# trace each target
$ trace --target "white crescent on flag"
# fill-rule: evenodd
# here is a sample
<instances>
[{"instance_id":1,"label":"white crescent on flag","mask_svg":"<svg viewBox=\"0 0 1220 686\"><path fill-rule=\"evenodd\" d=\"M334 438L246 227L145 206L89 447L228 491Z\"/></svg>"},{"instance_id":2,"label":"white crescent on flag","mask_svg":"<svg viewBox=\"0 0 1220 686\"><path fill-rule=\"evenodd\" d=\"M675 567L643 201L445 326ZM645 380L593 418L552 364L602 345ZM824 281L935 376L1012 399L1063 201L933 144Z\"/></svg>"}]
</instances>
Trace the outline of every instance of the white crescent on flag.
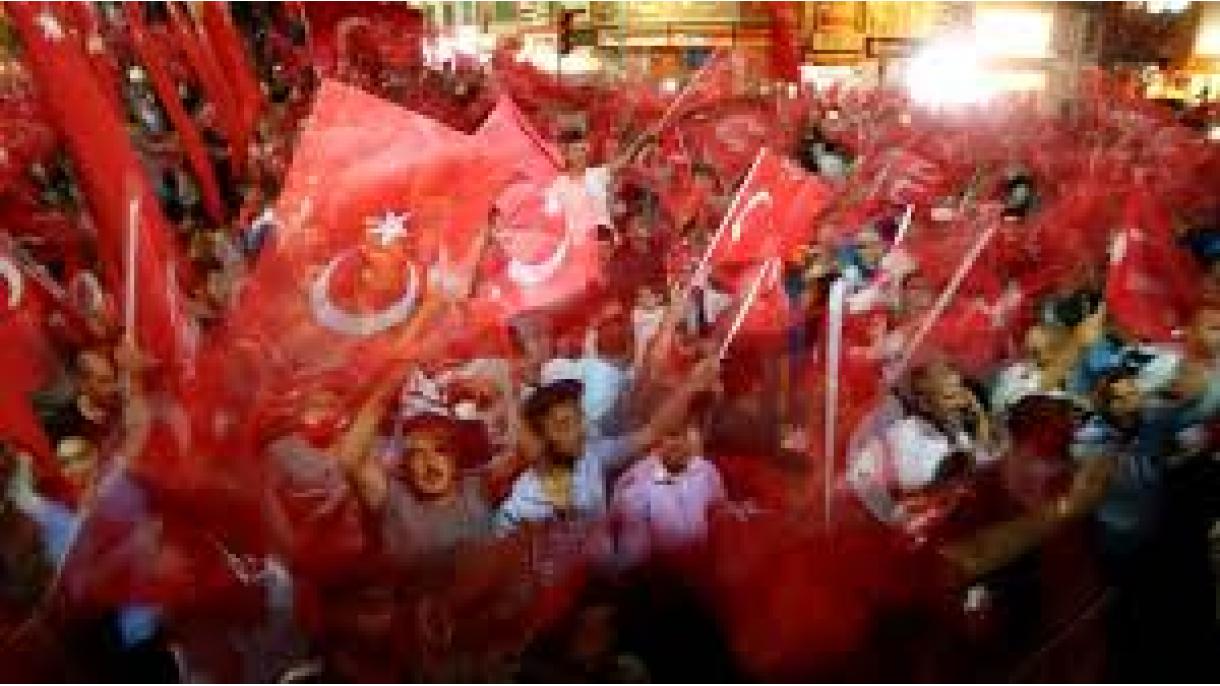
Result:
<instances>
[{"instance_id":1,"label":"white crescent on flag","mask_svg":"<svg viewBox=\"0 0 1220 686\"><path fill-rule=\"evenodd\" d=\"M774 202L772 197L769 191L757 192L748 199L736 218L730 228L730 239L735 243L739 241L742 233L742 225L746 218L754 211L764 205L773 206Z\"/></svg>"},{"instance_id":2,"label":"white crescent on flag","mask_svg":"<svg viewBox=\"0 0 1220 686\"><path fill-rule=\"evenodd\" d=\"M13 310L17 309L22 301L24 288L24 277L17 265L8 257L0 257L0 276L4 279L7 284L8 290L8 309Z\"/></svg>"},{"instance_id":3,"label":"white crescent on flag","mask_svg":"<svg viewBox=\"0 0 1220 686\"><path fill-rule=\"evenodd\" d=\"M528 287L540 285L551 279L565 263L572 244L572 231L565 226L562 238L553 253L545 260L535 263L527 263L515 257L511 258L507 266L507 276L515 285Z\"/></svg>"},{"instance_id":4,"label":"white crescent on flag","mask_svg":"<svg viewBox=\"0 0 1220 686\"><path fill-rule=\"evenodd\" d=\"M403 295L389 306L373 313L359 314L346 311L336 305L330 297L330 283L332 274L339 265L356 250L350 249L332 259L313 281L310 288L310 305L315 320L322 326L338 333L358 337L369 337L383 332L409 319L416 309L419 289L419 276L414 262L407 265L407 286Z\"/></svg>"}]
</instances>

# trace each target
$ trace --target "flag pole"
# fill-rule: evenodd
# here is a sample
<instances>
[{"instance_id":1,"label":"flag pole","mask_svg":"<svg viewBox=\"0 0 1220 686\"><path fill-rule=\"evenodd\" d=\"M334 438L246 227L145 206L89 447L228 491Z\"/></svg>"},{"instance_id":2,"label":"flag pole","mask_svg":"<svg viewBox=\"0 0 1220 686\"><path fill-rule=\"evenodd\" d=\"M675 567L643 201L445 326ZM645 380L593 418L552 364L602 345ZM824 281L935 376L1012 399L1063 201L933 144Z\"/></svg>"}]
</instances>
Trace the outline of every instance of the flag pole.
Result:
<instances>
[{"instance_id":1,"label":"flag pole","mask_svg":"<svg viewBox=\"0 0 1220 686\"><path fill-rule=\"evenodd\" d=\"M720 225L717 229L704 252L692 277L691 283L692 285L705 275L710 263L711 257L722 238L725 231L733 222L733 218L741 202L742 194L739 190L722 218ZM767 150L765 147L760 149L743 180L740 188L748 188Z\"/></svg>"},{"instance_id":2,"label":"flag pole","mask_svg":"<svg viewBox=\"0 0 1220 686\"><path fill-rule=\"evenodd\" d=\"M829 531L832 521L833 488L837 450L837 426L842 346L842 339L847 283L844 278L837 278L831 285L828 301L826 379L825 405L824 482L823 504L824 508L824 526Z\"/></svg>"},{"instance_id":3,"label":"flag pole","mask_svg":"<svg viewBox=\"0 0 1220 686\"><path fill-rule=\"evenodd\" d=\"M999 224L993 221L983 232L962 261L932 308L924 318L896 365L886 375L887 382L893 383L904 373L922 342L936 322L948 307L968 273L996 232Z\"/></svg>"},{"instance_id":4,"label":"flag pole","mask_svg":"<svg viewBox=\"0 0 1220 686\"><path fill-rule=\"evenodd\" d=\"M679 107L693 90L695 86L718 60L723 58L723 51L717 50L705 63L671 102L662 115L652 127L651 135L658 135L669 124L668 120L678 111Z\"/></svg>"},{"instance_id":5,"label":"flag pole","mask_svg":"<svg viewBox=\"0 0 1220 686\"><path fill-rule=\"evenodd\" d=\"M756 301L761 291L762 285L767 278L777 267L777 258L771 258L762 264L749 286L727 334L722 342L718 352L718 359L723 360L732 342L735 338L753 305Z\"/></svg>"},{"instance_id":6,"label":"flag pole","mask_svg":"<svg viewBox=\"0 0 1220 686\"><path fill-rule=\"evenodd\" d=\"M130 200L128 210L128 221L126 239L124 320L125 335L130 343L135 343L136 323L136 288L137 284L136 265L138 248L137 233L140 211L140 204L138 196Z\"/></svg>"}]
</instances>

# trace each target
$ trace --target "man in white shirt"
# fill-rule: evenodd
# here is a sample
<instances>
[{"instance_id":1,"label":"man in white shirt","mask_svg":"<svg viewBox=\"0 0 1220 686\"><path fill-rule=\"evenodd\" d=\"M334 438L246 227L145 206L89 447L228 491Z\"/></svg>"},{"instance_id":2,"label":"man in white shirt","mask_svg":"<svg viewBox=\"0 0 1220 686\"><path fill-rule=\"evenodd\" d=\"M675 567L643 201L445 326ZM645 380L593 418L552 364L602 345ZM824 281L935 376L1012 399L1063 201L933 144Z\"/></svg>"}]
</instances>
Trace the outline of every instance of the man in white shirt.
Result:
<instances>
[{"instance_id":1,"label":"man in white shirt","mask_svg":"<svg viewBox=\"0 0 1220 686\"><path fill-rule=\"evenodd\" d=\"M641 136L614 159L600 166L589 166L589 146L584 131L577 128L568 128L559 135L560 148L563 156L563 169L545 192L545 210L552 215L563 213L568 230L576 232L597 230L602 227L609 228L613 227L610 205L611 186L615 175L636 156L652 135L648 134Z\"/></svg>"}]
</instances>

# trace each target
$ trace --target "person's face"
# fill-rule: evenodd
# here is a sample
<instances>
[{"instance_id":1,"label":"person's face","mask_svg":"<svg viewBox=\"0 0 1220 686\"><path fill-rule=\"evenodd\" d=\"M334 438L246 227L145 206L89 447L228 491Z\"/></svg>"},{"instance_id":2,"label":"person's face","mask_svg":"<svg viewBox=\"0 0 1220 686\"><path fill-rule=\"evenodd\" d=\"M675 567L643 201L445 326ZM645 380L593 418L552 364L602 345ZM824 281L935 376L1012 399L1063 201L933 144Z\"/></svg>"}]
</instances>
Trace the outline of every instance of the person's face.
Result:
<instances>
[{"instance_id":1,"label":"person's face","mask_svg":"<svg viewBox=\"0 0 1220 686\"><path fill-rule=\"evenodd\" d=\"M451 494L454 490L457 475L456 460L449 443L444 436L436 433L418 432L407 437L407 453L405 457L410 484L417 493L428 498L439 498Z\"/></svg>"},{"instance_id":2,"label":"person's face","mask_svg":"<svg viewBox=\"0 0 1220 686\"><path fill-rule=\"evenodd\" d=\"M87 351L80 354L78 359L81 372L81 383L85 393L98 398L104 398L118 393L118 379L114 368L108 357L93 351Z\"/></svg>"},{"instance_id":3,"label":"person's face","mask_svg":"<svg viewBox=\"0 0 1220 686\"><path fill-rule=\"evenodd\" d=\"M1134 379L1123 378L1111 383L1106 390L1106 405L1110 415L1121 419L1130 418L1138 415L1142 405L1142 395Z\"/></svg>"},{"instance_id":4,"label":"person's face","mask_svg":"<svg viewBox=\"0 0 1220 686\"><path fill-rule=\"evenodd\" d=\"M584 450L585 432L581 409L575 400L554 405L542 418L542 433L552 452L557 457L572 461L580 457Z\"/></svg>"},{"instance_id":5,"label":"person's face","mask_svg":"<svg viewBox=\"0 0 1220 686\"><path fill-rule=\"evenodd\" d=\"M867 265L874 265L879 264L884 254L884 245L878 236L870 234L866 234L860 238L858 249L861 258Z\"/></svg>"},{"instance_id":6,"label":"person's face","mask_svg":"<svg viewBox=\"0 0 1220 686\"><path fill-rule=\"evenodd\" d=\"M1202 351L1214 356L1220 354L1220 309L1209 309L1202 309L1196 317L1192 327L1192 335L1196 344Z\"/></svg>"},{"instance_id":7,"label":"person's face","mask_svg":"<svg viewBox=\"0 0 1220 686\"><path fill-rule=\"evenodd\" d=\"M1046 366L1051 360L1057 346L1057 339L1052 333L1043 327L1035 326L1027 332L1024 343L1027 354L1034 363L1041 367Z\"/></svg>"},{"instance_id":8,"label":"person's face","mask_svg":"<svg viewBox=\"0 0 1220 686\"><path fill-rule=\"evenodd\" d=\"M662 464L668 472L675 474L682 472L696 455L700 452L702 439L701 433L697 427L690 426L674 435L662 439L657 446L657 454Z\"/></svg>"},{"instance_id":9,"label":"person's face","mask_svg":"<svg viewBox=\"0 0 1220 686\"><path fill-rule=\"evenodd\" d=\"M903 303L906 310L914 313L925 311L933 304L934 296L931 288L928 283L918 278L910 278L904 285Z\"/></svg>"},{"instance_id":10,"label":"person's face","mask_svg":"<svg viewBox=\"0 0 1220 686\"><path fill-rule=\"evenodd\" d=\"M966 388L959 374L947 366L939 365L929 370L921 384L920 392L926 400L930 408L938 417L950 417L965 407L969 397L969 392Z\"/></svg>"},{"instance_id":11,"label":"person's face","mask_svg":"<svg viewBox=\"0 0 1220 686\"><path fill-rule=\"evenodd\" d=\"M563 146L563 154L565 165L565 170L571 173L583 172L588 165L588 157L589 149L586 141L581 140L568 143Z\"/></svg>"}]
</instances>

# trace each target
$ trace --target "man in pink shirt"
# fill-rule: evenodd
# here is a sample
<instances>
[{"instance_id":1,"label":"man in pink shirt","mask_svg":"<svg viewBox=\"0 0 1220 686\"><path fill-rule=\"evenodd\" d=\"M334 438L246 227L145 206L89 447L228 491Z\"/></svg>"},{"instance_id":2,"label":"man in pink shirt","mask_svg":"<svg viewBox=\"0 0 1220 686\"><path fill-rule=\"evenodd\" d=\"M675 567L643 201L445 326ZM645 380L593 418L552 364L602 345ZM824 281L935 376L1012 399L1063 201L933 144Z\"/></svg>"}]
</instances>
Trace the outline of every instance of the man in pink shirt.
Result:
<instances>
[{"instance_id":1,"label":"man in pink shirt","mask_svg":"<svg viewBox=\"0 0 1220 686\"><path fill-rule=\"evenodd\" d=\"M702 457L702 430L696 421L688 421L682 429L660 441L652 453L623 473L615 485L611 509L616 531L616 546L620 564L625 568L637 566L656 554L672 553L701 545L706 540L710 514L727 499L722 479L713 463Z\"/></svg>"}]
</instances>

